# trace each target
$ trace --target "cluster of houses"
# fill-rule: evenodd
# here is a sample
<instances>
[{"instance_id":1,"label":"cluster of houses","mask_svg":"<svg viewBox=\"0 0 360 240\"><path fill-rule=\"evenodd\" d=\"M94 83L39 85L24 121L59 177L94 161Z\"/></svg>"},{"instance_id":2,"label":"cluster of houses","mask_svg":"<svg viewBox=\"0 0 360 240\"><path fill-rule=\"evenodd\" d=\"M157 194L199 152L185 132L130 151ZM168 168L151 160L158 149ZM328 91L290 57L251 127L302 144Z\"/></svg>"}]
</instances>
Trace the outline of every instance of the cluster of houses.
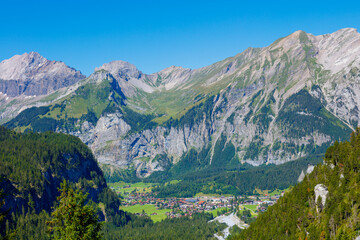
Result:
<instances>
[{"instance_id":1,"label":"cluster of houses","mask_svg":"<svg viewBox=\"0 0 360 240\"><path fill-rule=\"evenodd\" d=\"M243 204L246 205L259 205L266 204L270 206L271 205L275 204L277 200L282 196L280 195L268 196L264 195L266 196L250 196L246 197L247 199L243 201Z\"/></svg>"},{"instance_id":2,"label":"cluster of houses","mask_svg":"<svg viewBox=\"0 0 360 240\"><path fill-rule=\"evenodd\" d=\"M168 217L173 218L184 216L192 216L195 212L211 211L222 208L234 209L240 205L257 205L257 211L262 212L266 211L267 207L274 204L280 197L280 195L270 196L223 196L219 197L209 196L205 196L194 198L180 198L170 197L165 199L161 198L157 198L153 196L150 192L140 192L134 191L124 196L126 197L122 200L122 204L125 208L127 206L151 204L155 205L159 209L169 209L169 212L166 213ZM137 215L144 215L144 213L140 213ZM155 211L152 215L156 215Z\"/></svg>"},{"instance_id":3,"label":"cluster of houses","mask_svg":"<svg viewBox=\"0 0 360 240\"><path fill-rule=\"evenodd\" d=\"M269 198L264 197L262 198L250 196L245 198L240 196L236 198L234 196L226 197L212 197L186 198L171 198L163 199L157 198L150 196L146 198L143 196L140 198L133 197L127 198L123 201L123 205L126 206L138 205L153 204L159 209L169 209L169 212L167 212L167 216L171 218L179 217L184 216L192 216L194 213L199 212L217 210L215 209L224 208L233 209L240 205L257 205L257 210L262 212L266 211L267 207L274 204L278 200L280 196L268 197ZM157 215L154 212L153 215Z\"/></svg>"}]
</instances>

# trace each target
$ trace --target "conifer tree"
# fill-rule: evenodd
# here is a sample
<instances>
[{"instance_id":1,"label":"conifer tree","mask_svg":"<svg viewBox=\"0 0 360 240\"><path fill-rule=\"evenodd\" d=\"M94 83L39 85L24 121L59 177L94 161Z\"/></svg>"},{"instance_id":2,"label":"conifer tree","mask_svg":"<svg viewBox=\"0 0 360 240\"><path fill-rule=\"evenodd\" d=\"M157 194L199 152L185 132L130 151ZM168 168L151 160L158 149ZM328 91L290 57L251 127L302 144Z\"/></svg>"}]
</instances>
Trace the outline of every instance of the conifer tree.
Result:
<instances>
[{"instance_id":1,"label":"conifer tree","mask_svg":"<svg viewBox=\"0 0 360 240\"><path fill-rule=\"evenodd\" d=\"M61 195L57 198L58 202L51 215L52 219L47 222L49 231L52 238L57 239L75 240L79 239L86 240L92 240L101 239L101 224L98 219L95 206L91 203L86 203L87 194L84 195L80 190L75 190L70 187L68 182L64 181L61 185L61 190L60 188Z\"/></svg>"}]
</instances>

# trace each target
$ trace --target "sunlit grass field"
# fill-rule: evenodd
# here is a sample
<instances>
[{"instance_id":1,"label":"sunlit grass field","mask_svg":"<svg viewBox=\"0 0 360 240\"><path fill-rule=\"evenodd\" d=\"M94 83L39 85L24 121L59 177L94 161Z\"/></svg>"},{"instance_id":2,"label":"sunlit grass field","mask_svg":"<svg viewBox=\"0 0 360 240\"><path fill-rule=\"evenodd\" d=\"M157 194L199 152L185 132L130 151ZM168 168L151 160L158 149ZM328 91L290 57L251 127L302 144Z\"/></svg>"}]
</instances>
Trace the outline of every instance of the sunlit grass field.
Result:
<instances>
[{"instance_id":1,"label":"sunlit grass field","mask_svg":"<svg viewBox=\"0 0 360 240\"><path fill-rule=\"evenodd\" d=\"M171 209L164 209L158 210L154 204L148 204L142 205L138 204L136 205L125 207L120 207L120 209L131 213L139 213L141 214L143 210L144 210L151 219L155 222L157 222L163 220L167 218L166 213L167 212L171 212ZM150 215L153 213L157 213L157 215Z\"/></svg>"},{"instance_id":2,"label":"sunlit grass field","mask_svg":"<svg viewBox=\"0 0 360 240\"><path fill-rule=\"evenodd\" d=\"M115 183L108 183L108 186L114 188L115 191L123 196L125 195L125 191L128 194L135 190L139 193L142 193L151 192L152 183L146 183L140 182L132 184L130 183L121 182L117 182ZM128 187L129 186L131 187Z\"/></svg>"}]
</instances>

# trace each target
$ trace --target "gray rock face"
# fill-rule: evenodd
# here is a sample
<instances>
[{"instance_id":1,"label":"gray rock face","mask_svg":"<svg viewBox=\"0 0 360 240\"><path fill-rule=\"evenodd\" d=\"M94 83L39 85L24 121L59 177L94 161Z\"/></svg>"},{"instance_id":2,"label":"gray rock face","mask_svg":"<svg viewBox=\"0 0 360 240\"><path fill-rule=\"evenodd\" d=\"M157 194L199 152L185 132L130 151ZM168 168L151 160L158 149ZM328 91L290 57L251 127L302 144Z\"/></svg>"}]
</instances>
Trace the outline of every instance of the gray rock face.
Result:
<instances>
[{"instance_id":1,"label":"gray rock face","mask_svg":"<svg viewBox=\"0 0 360 240\"><path fill-rule=\"evenodd\" d=\"M121 61L112 61L112 62L104 64L100 67L95 68L95 71L104 70L109 72L118 82L120 86L123 90L126 96L130 98L136 96L139 89L147 93L151 93L157 90L169 90L174 89L191 80L191 75L199 71L185 68L173 66L167 68L159 72L151 74L145 74L140 71L132 64L127 62Z\"/></svg>"},{"instance_id":2,"label":"gray rock face","mask_svg":"<svg viewBox=\"0 0 360 240\"><path fill-rule=\"evenodd\" d=\"M315 167L316 166L310 165L308 165L308 168L306 170L306 174L311 174L313 171ZM304 180L305 176L305 174L303 170L299 176L298 181L298 182L302 182Z\"/></svg>"},{"instance_id":3,"label":"gray rock face","mask_svg":"<svg viewBox=\"0 0 360 240\"><path fill-rule=\"evenodd\" d=\"M303 170L299 176L298 181L299 183L303 181L305 177L305 174Z\"/></svg>"},{"instance_id":4,"label":"gray rock face","mask_svg":"<svg viewBox=\"0 0 360 240\"><path fill-rule=\"evenodd\" d=\"M137 88L150 93L153 91L153 87L149 85L146 81L146 76L141 72L132 64L127 62L121 61L112 61L112 62L104 64L100 67L95 68L95 72L101 70L109 72L117 81L119 85L127 97L133 97L137 94Z\"/></svg>"},{"instance_id":5,"label":"gray rock face","mask_svg":"<svg viewBox=\"0 0 360 240\"><path fill-rule=\"evenodd\" d=\"M62 62L48 60L38 54L38 53L33 52L29 53L26 53L22 55L17 55L7 60L2 61L0 64L0 92L10 97L16 97L20 95L34 96L35 95L46 95L58 89L72 85L85 77L84 75L74 69L67 66Z\"/></svg>"},{"instance_id":6,"label":"gray rock face","mask_svg":"<svg viewBox=\"0 0 360 240\"><path fill-rule=\"evenodd\" d=\"M158 127L154 129L142 131L141 133L135 133L128 136L127 135L131 128L122 118L121 114L117 113L113 114L108 114L100 118L95 126L85 121L82 125L80 131L70 133L79 137L84 142L89 145L95 154L99 162L110 164L123 168L127 168L133 165L138 171L138 177L144 177L150 175L152 172L164 170L163 166L158 162L152 160L157 156L163 154L173 158L174 164L180 159L181 155L193 147L200 149L209 143L209 131L204 131L204 123L191 127L193 128L185 127L182 129L175 128L167 129L163 127Z\"/></svg>"},{"instance_id":7,"label":"gray rock face","mask_svg":"<svg viewBox=\"0 0 360 240\"><path fill-rule=\"evenodd\" d=\"M104 70L105 70L111 73L115 78L119 79L123 79L127 81L128 81L133 78L140 78L142 74L136 67L136 66L130 63L123 61L111 61L113 62L103 64L101 67L95 68L95 71Z\"/></svg>"},{"instance_id":8,"label":"gray rock face","mask_svg":"<svg viewBox=\"0 0 360 240\"><path fill-rule=\"evenodd\" d=\"M310 165L309 165L306 171L307 174L311 174L313 171L315 167L316 166Z\"/></svg>"},{"instance_id":9,"label":"gray rock face","mask_svg":"<svg viewBox=\"0 0 360 240\"><path fill-rule=\"evenodd\" d=\"M184 83L188 80L189 80L191 75L194 71L190 69L186 69L181 67L171 66L157 73L155 73L149 76L149 77L154 85L161 88L162 87L168 90L172 89Z\"/></svg>"},{"instance_id":10,"label":"gray rock face","mask_svg":"<svg viewBox=\"0 0 360 240\"><path fill-rule=\"evenodd\" d=\"M326 199L328 194L328 190L326 186L322 184L318 184L314 187L315 197L315 203L317 203L319 197L321 197L321 200L322 208L325 207Z\"/></svg>"}]
</instances>

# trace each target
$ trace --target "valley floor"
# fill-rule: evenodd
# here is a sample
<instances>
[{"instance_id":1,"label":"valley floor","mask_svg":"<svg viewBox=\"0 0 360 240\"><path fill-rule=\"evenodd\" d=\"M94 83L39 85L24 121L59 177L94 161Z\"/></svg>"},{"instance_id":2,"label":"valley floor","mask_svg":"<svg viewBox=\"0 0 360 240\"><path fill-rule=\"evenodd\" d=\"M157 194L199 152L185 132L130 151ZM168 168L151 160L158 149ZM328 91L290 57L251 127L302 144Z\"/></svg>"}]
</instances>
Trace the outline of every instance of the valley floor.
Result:
<instances>
[{"instance_id":1,"label":"valley floor","mask_svg":"<svg viewBox=\"0 0 360 240\"><path fill-rule=\"evenodd\" d=\"M154 222L158 222L168 218L178 218L187 216L191 217L195 213L207 212L211 213L214 217L223 216L219 219L227 219L224 214L228 215L236 212L239 217L248 222L249 218L257 218L258 214L267 210L268 206L275 204L282 194L282 191L275 191L272 193L265 193L249 196L213 195L198 194L191 198L177 198L175 197L161 198L156 197L156 193L152 193L152 184L146 183L137 183L133 184L129 183L119 182L109 184L114 191L120 196L122 197L122 204L121 209L139 216L149 216ZM239 227L246 225L238 223ZM235 224L227 225L231 227Z\"/></svg>"}]
</instances>

